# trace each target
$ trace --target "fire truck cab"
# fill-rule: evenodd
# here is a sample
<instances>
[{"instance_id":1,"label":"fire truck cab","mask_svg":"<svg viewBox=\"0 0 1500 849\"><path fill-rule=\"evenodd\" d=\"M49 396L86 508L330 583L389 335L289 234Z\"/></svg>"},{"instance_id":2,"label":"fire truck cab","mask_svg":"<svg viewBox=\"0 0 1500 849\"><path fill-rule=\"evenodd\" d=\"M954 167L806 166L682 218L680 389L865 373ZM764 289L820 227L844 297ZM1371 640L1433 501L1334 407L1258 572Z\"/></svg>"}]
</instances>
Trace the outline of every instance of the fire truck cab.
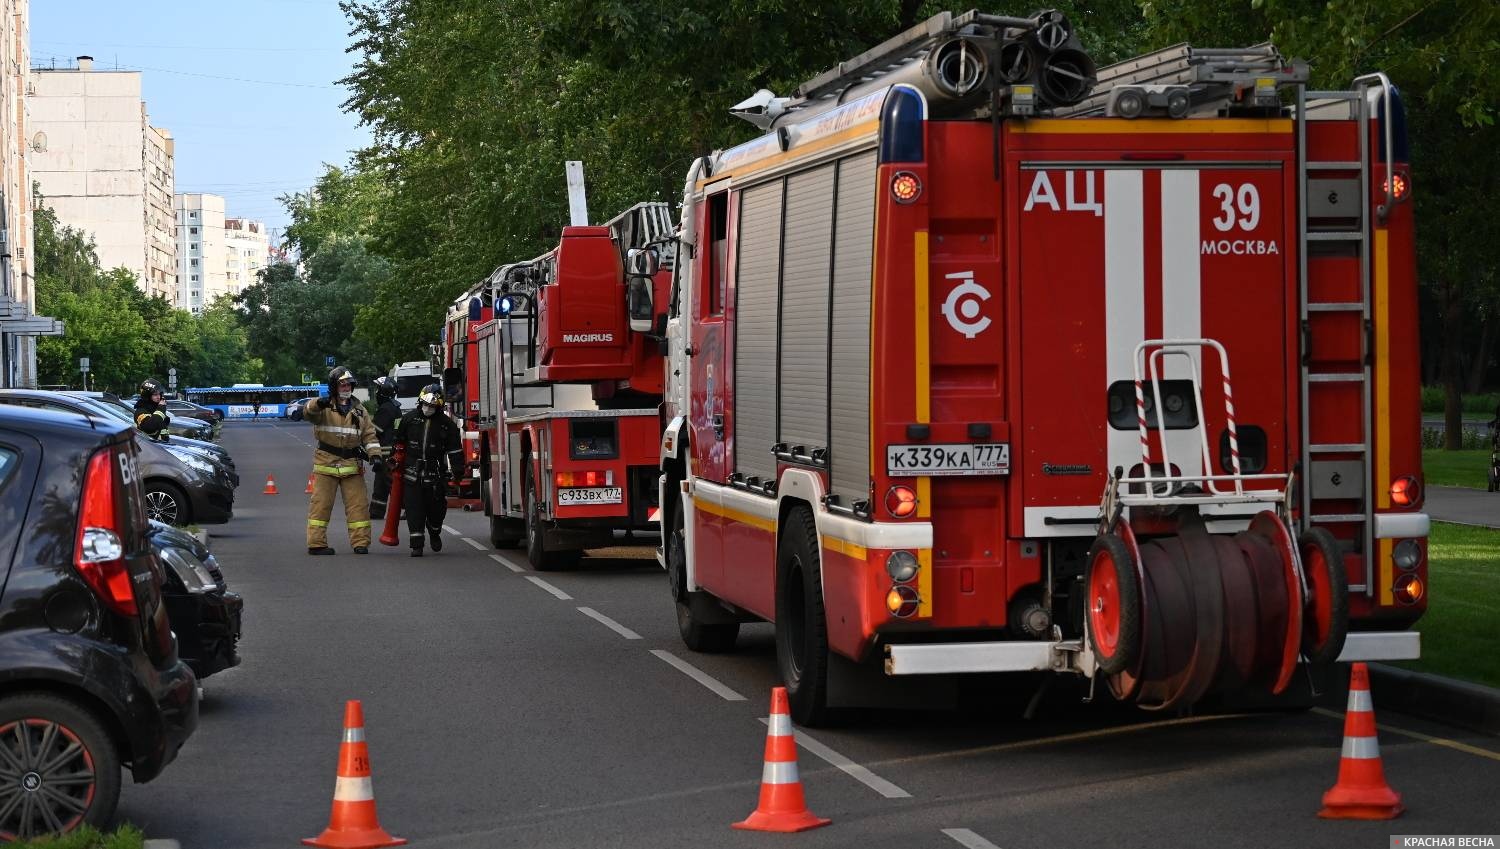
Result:
<instances>
[{"instance_id":1,"label":"fire truck cab","mask_svg":"<svg viewBox=\"0 0 1500 849\"><path fill-rule=\"evenodd\" d=\"M1060 12L1023 18L943 13L777 98L765 91L735 108L766 135L694 162L686 178L676 276L666 312L670 348L661 457L662 553L684 642L695 651L729 650L743 621L774 622L778 664L798 722L816 723L874 679L934 682L954 674L1047 670L1083 675L1145 709L1181 708L1215 692L1286 693L1300 663L1416 657L1420 637L1409 629L1425 608L1427 515L1422 511L1412 211L1402 101L1383 75L1360 77L1348 91L1308 92L1306 67L1265 46L1236 51L1177 47L1097 70Z\"/></svg>"}]
</instances>

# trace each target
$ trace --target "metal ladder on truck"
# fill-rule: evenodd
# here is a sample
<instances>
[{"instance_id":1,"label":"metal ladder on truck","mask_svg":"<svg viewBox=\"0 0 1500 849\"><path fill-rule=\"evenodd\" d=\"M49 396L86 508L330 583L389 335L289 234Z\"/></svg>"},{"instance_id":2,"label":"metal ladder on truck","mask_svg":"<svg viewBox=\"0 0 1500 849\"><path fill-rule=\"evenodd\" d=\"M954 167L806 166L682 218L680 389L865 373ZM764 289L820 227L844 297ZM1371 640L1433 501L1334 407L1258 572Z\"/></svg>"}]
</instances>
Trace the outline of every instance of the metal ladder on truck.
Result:
<instances>
[{"instance_id":1,"label":"metal ladder on truck","mask_svg":"<svg viewBox=\"0 0 1500 849\"><path fill-rule=\"evenodd\" d=\"M1369 125L1371 118L1370 89L1378 89L1387 116L1391 116L1391 84L1383 73L1356 77L1353 91L1297 91L1295 121L1299 190L1299 327L1303 336L1300 369L1301 434L1303 482L1299 495L1302 528L1317 524L1356 524L1367 572L1363 582L1350 584L1349 591L1374 596L1375 544L1375 499L1382 482L1373 480L1371 468L1374 446L1372 367L1375 353L1373 340L1371 234L1366 198L1372 176ZM1311 422L1323 396L1356 386L1360 397L1357 442L1313 443ZM1359 152L1357 161L1309 161L1307 120L1317 120L1318 112L1332 120L1355 120ZM1331 370L1316 369L1311 354L1315 330L1341 317L1358 318L1359 357ZM1309 262L1358 255L1357 300L1326 300L1315 298ZM1392 120L1387 119L1385 144L1387 184L1376 217L1383 220L1393 202L1389 177L1393 172ZM1358 512L1316 512L1319 501L1359 501ZM1345 471L1356 471L1357 496L1335 492Z\"/></svg>"},{"instance_id":2,"label":"metal ladder on truck","mask_svg":"<svg viewBox=\"0 0 1500 849\"><path fill-rule=\"evenodd\" d=\"M1274 109L1280 106L1279 88L1290 86L1302 87L1309 80L1307 63L1285 59L1269 42L1243 48L1197 48L1182 43L1101 68L1096 72L1096 83L1090 95L1073 106L1052 108L1052 117L1105 117L1111 93L1118 88L1133 86L1184 86L1189 90L1190 114L1215 110L1235 102Z\"/></svg>"}]
</instances>

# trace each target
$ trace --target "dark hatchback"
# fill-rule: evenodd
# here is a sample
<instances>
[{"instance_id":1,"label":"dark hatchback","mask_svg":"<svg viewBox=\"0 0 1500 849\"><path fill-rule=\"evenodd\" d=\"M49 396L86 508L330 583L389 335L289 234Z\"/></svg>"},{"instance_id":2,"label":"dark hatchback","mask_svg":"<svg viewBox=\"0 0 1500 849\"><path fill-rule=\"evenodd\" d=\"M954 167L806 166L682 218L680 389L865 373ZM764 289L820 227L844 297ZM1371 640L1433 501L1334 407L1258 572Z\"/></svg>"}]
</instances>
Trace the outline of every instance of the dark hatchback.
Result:
<instances>
[{"instance_id":1,"label":"dark hatchback","mask_svg":"<svg viewBox=\"0 0 1500 849\"><path fill-rule=\"evenodd\" d=\"M199 720L197 678L179 656L162 593L164 574L150 547L137 443L130 428L114 421L0 405L0 567L6 574L0 597L0 840L75 829L82 824L104 826L112 818L120 791L122 765L128 765L136 782L150 781L172 760Z\"/></svg>"},{"instance_id":2,"label":"dark hatchback","mask_svg":"<svg viewBox=\"0 0 1500 849\"><path fill-rule=\"evenodd\" d=\"M159 522L152 522L149 536L154 550L165 569L163 595L168 609L171 626L177 637L179 655L189 665L200 680L241 663L237 647L241 633L242 597L228 589L217 559L198 538L184 531Z\"/></svg>"}]
</instances>

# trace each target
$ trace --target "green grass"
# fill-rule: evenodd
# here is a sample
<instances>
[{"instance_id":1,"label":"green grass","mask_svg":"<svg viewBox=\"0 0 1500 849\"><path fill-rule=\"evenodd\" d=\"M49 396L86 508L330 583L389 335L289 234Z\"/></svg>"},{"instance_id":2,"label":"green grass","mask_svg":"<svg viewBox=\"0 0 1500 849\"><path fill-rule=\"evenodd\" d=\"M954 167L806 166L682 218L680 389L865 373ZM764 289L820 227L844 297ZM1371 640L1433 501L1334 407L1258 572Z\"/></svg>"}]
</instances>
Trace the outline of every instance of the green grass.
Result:
<instances>
[{"instance_id":1,"label":"green grass","mask_svg":"<svg viewBox=\"0 0 1500 849\"><path fill-rule=\"evenodd\" d=\"M1433 522L1429 539L1429 593L1428 610L1415 626L1422 636L1422 659L1396 665L1500 688L1500 629L1496 625L1496 611L1500 609L1500 529L1494 529Z\"/></svg>"},{"instance_id":2,"label":"green grass","mask_svg":"<svg viewBox=\"0 0 1500 849\"><path fill-rule=\"evenodd\" d=\"M16 842L11 845L20 849L142 849L144 842L143 832L131 825L126 824L121 826L115 832L105 835L90 827L85 827L67 835Z\"/></svg>"},{"instance_id":3,"label":"green grass","mask_svg":"<svg viewBox=\"0 0 1500 849\"><path fill-rule=\"evenodd\" d=\"M1487 473L1489 465L1489 451L1485 449L1452 451L1437 449L1423 449L1423 467L1425 480L1428 485L1456 486L1485 489L1487 485Z\"/></svg>"}]
</instances>

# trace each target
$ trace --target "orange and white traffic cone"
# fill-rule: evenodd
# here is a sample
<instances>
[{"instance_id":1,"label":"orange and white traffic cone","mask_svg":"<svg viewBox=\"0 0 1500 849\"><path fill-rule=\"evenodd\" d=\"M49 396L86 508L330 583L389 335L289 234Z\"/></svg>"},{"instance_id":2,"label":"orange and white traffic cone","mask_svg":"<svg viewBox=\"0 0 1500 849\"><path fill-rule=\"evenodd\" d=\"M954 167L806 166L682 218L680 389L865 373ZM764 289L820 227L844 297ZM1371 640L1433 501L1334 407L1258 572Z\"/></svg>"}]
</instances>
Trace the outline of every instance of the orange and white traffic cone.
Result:
<instances>
[{"instance_id":1,"label":"orange and white traffic cone","mask_svg":"<svg viewBox=\"0 0 1500 849\"><path fill-rule=\"evenodd\" d=\"M804 831L830 824L832 820L816 817L807 808L796 759L796 743L793 734L786 691L784 687L775 687L772 692L771 705L759 802L756 810L744 820L732 825L738 829L788 833Z\"/></svg>"},{"instance_id":2,"label":"orange and white traffic cone","mask_svg":"<svg viewBox=\"0 0 1500 849\"><path fill-rule=\"evenodd\" d=\"M334 849L373 849L407 844L407 839L390 836L378 823L360 700L349 700L346 704L344 728L329 826L320 836L301 840L304 845Z\"/></svg>"},{"instance_id":3,"label":"orange and white traffic cone","mask_svg":"<svg viewBox=\"0 0 1500 849\"><path fill-rule=\"evenodd\" d=\"M263 490L263 494L270 495L280 494L274 481L274 477L268 474L267 482Z\"/></svg>"},{"instance_id":4,"label":"orange and white traffic cone","mask_svg":"<svg viewBox=\"0 0 1500 849\"><path fill-rule=\"evenodd\" d=\"M314 482L315 474L310 472L304 493L305 494L312 494L314 491Z\"/></svg>"},{"instance_id":5,"label":"orange and white traffic cone","mask_svg":"<svg viewBox=\"0 0 1500 849\"><path fill-rule=\"evenodd\" d=\"M1342 754L1337 783L1323 795L1323 807L1319 812L1320 818L1386 820L1399 816L1404 810L1400 795L1386 783L1379 751L1375 716L1369 686L1368 671L1365 663L1354 663L1351 672Z\"/></svg>"}]
</instances>

